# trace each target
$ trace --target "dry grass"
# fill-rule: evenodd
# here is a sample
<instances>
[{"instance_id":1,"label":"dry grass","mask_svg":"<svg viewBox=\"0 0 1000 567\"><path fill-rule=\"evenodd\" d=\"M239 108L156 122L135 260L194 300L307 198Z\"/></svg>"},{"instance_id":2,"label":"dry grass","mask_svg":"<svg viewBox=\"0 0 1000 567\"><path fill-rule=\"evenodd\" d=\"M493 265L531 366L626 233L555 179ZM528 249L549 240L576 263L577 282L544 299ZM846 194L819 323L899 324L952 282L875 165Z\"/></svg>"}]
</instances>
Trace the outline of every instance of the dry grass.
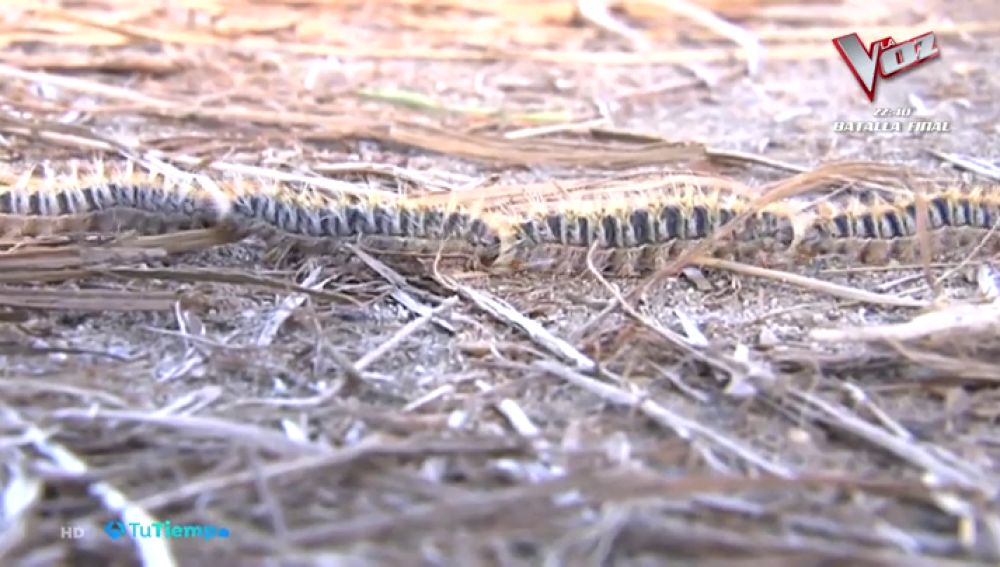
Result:
<instances>
[{"instance_id":1,"label":"dry grass","mask_svg":"<svg viewBox=\"0 0 1000 567\"><path fill-rule=\"evenodd\" d=\"M921 265L878 268L813 264L791 272L708 259L710 240L645 280L607 279L593 270L578 277L490 275L439 262L387 257L351 244L335 255L313 256L206 229L161 236L124 235L0 242L0 489L0 563L13 565L604 564L718 563L904 565L994 562L1000 557L997 382L1000 377L1000 277L982 257L952 258L925 247ZM470 198L506 210L533 200L652 190L670 184L699 184L753 193L762 203L796 194L858 189L884 191L996 179L996 166L981 158L996 141L1000 13L990 2L901 10L901 3L583 1L257 2L218 0L143 4L97 0L71 4L21 2L4 8L0 41L0 148L5 182L45 160L132 157L198 171L308 182L332 191L408 193L430 199ZM836 35L909 37L930 30L945 42L940 62L880 85L880 107L915 106L953 123L953 134L919 137L836 134L831 121L868 119L871 109L829 44ZM210 523L230 528L229 540L111 540L101 530L110 519ZM82 539L60 539L64 526L84 528Z\"/></svg>"}]
</instances>

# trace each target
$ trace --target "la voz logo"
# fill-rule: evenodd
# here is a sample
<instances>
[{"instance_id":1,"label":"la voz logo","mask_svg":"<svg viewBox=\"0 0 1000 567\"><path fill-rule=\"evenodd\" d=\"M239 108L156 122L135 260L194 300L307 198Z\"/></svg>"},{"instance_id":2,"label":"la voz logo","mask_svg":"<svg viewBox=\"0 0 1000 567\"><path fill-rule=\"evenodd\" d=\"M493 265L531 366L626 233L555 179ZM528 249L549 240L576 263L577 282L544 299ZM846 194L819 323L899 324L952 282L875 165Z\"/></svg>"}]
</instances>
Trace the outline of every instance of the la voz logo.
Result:
<instances>
[{"instance_id":1,"label":"la voz logo","mask_svg":"<svg viewBox=\"0 0 1000 567\"><path fill-rule=\"evenodd\" d=\"M911 70L939 56L940 50L934 32L929 32L902 42L897 42L890 36L872 42L867 49L856 32L832 40L834 45L857 80L869 101L874 102L878 79L883 78L888 79L906 71Z\"/></svg>"}]
</instances>

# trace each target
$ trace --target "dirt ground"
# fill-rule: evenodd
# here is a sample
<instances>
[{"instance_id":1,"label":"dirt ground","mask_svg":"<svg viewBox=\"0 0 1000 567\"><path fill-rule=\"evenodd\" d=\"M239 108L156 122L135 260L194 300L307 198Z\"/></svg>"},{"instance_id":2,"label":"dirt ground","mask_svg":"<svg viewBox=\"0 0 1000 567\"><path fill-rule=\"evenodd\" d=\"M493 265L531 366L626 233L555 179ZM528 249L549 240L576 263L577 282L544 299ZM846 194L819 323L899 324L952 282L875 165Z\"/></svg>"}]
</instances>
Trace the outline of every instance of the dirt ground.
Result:
<instances>
[{"instance_id":1,"label":"dirt ground","mask_svg":"<svg viewBox=\"0 0 1000 567\"><path fill-rule=\"evenodd\" d=\"M995 435L1000 374L1000 304L988 302L995 275L981 257L882 268L813 264L792 267L797 280L770 269L703 264L651 279L536 273L500 274L393 259L350 244L332 254L307 254L252 239L234 243L209 230L164 235L4 240L0 266L0 405L3 507L0 517L0 565L35 565L821 565L995 564L1000 558L1000 439ZM0 151L7 185L27 172L64 171L69 161L156 160L191 172L316 185L329 190L384 191L506 199L673 180L690 173L760 188L801 181L876 186L919 177L949 184L996 184L1000 120L1000 7L994 2L672 2L389 0L384 2L201 0L141 3L107 1L5 3L0 21ZM865 43L890 35L900 41L930 31L937 34L941 58L879 84L876 103L867 101L830 39L856 31ZM949 121L951 131L919 134L834 131L836 121L881 121L875 109L913 108L920 120ZM229 538L110 538L103 529L111 521L225 526Z\"/></svg>"}]
</instances>

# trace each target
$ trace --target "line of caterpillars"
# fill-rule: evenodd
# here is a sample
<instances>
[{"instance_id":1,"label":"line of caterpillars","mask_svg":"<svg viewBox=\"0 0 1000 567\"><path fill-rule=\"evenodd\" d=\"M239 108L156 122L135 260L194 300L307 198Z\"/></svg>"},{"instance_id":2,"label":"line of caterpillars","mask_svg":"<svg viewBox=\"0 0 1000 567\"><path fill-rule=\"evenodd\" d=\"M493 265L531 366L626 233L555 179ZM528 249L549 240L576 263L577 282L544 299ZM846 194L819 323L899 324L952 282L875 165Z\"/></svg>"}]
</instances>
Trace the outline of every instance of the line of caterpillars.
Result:
<instances>
[{"instance_id":1,"label":"line of caterpillars","mask_svg":"<svg viewBox=\"0 0 1000 567\"><path fill-rule=\"evenodd\" d=\"M719 190L706 192L688 188L621 198L554 202L514 211L480 210L454 205L430 205L411 199L326 194L314 189L239 180L219 182L200 176L181 179L129 169L91 177L31 178L0 186L0 234L9 237L72 232L136 230L154 232L227 224L249 233L269 231L286 237L333 241L369 237L395 242L400 248L433 251L436 246L454 242L478 255L484 264L531 263L541 249L549 253L555 249L621 251L675 249L677 243L695 243L716 234L727 223L746 212L745 221L716 246L722 254L738 249L772 253L795 252L810 255L855 253L857 246L880 245L884 250L868 260L882 261L893 257L895 244L911 242L917 234L918 206L914 196L894 200L856 199L844 203L824 202L807 209L793 202L780 202L751 213L748 197ZM969 238L989 233L1000 218L1000 191L979 189L970 191L948 190L926 195L927 227L933 234L958 228Z\"/></svg>"}]
</instances>

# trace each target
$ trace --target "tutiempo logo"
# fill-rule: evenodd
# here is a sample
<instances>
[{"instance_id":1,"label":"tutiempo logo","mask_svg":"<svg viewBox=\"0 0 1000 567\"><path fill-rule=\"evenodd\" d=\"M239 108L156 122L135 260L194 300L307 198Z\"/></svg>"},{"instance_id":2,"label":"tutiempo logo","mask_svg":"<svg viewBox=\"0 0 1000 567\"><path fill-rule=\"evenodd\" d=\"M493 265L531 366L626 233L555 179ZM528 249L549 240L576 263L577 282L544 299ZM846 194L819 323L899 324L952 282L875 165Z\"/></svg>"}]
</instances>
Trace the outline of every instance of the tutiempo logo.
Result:
<instances>
[{"instance_id":1,"label":"tutiempo logo","mask_svg":"<svg viewBox=\"0 0 1000 567\"><path fill-rule=\"evenodd\" d=\"M147 538L178 539L200 539L209 540L217 538L227 539L230 535L228 528L207 524L173 524L169 521L157 522L146 524L135 522L126 523L114 519L105 524L104 531L113 541L129 535L132 539Z\"/></svg>"},{"instance_id":2,"label":"tutiempo logo","mask_svg":"<svg viewBox=\"0 0 1000 567\"><path fill-rule=\"evenodd\" d=\"M105 526L104 530L112 540L116 540L126 535L124 523L112 520L108 522Z\"/></svg>"},{"instance_id":3,"label":"tutiempo logo","mask_svg":"<svg viewBox=\"0 0 1000 567\"><path fill-rule=\"evenodd\" d=\"M935 33L929 32L898 43L890 36L873 42L866 49L857 33L848 34L832 40L834 45L855 77L870 102L875 101L878 78L888 79L915 68L939 56L940 52Z\"/></svg>"}]
</instances>

